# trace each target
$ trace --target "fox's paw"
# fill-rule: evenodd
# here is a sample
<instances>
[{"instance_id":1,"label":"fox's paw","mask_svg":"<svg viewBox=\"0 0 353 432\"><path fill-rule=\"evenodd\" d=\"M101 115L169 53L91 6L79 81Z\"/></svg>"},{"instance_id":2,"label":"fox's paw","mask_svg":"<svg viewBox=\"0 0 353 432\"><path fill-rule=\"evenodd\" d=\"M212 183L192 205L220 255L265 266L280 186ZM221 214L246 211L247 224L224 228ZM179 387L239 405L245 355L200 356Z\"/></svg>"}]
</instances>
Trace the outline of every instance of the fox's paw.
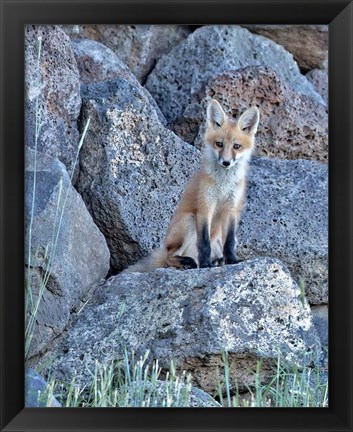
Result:
<instances>
[{"instance_id":1,"label":"fox's paw","mask_svg":"<svg viewBox=\"0 0 353 432\"><path fill-rule=\"evenodd\" d=\"M216 258L212 261L212 265L213 267L222 266L224 263L224 258L222 257L218 257Z\"/></svg>"},{"instance_id":2,"label":"fox's paw","mask_svg":"<svg viewBox=\"0 0 353 432\"><path fill-rule=\"evenodd\" d=\"M202 268L208 268L213 266L211 261L209 260L202 260L204 261L200 261L200 263L199 267Z\"/></svg>"},{"instance_id":3,"label":"fox's paw","mask_svg":"<svg viewBox=\"0 0 353 432\"><path fill-rule=\"evenodd\" d=\"M181 268L185 270L189 269L193 269L197 268L197 264L193 258L189 257L180 256L176 256L173 258L177 258L180 264L180 268Z\"/></svg>"},{"instance_id":4,"label":"fox's paw","mask_svg":"<svg viewBox=\"0 0 353 432\"><path fill-rule=\"evenodd\" d=\"M225 264L228 265L232 264L236 264L240 262L240 260L238 260L235 254L231 254L233 255L226 256L225 259Z\"/></svg>"}]
</instances>

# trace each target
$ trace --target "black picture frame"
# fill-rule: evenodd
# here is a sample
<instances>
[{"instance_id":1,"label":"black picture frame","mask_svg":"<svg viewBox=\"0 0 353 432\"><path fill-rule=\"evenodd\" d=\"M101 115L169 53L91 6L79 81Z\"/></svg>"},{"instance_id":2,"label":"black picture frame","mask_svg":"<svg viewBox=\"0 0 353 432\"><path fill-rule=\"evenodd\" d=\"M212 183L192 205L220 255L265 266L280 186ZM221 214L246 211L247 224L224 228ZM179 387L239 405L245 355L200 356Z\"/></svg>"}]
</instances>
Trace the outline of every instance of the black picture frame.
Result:
<instances>
[{"instance_id":1,"label":"black picture frame","mask_svg":"<svg viewBox=\"0 0 353 432\"><path fill-rule=\"evenodd\" d=\"M70 1L0 0L1 6L1 151L0 158L1 194L0 198L1 212L1 260L0 264L1 292L1 379L0 383L1 431L167 431L276 431L352 431L352 309L352 236L353 214L352 209L353 185L352 178L353 168L352 101L353 73L353 6L351 1L335 0L304 0L276 1L272 0L154 1L76 0ZM323 409L221 409L183 408L157 409L108 409L24 408L24 276L23 272L24 254L24 80L24 24L61 24L89 23L150 24L245 24L329 24L329 241L330 347L329 408Z\"/></svg>"}]
</instances>

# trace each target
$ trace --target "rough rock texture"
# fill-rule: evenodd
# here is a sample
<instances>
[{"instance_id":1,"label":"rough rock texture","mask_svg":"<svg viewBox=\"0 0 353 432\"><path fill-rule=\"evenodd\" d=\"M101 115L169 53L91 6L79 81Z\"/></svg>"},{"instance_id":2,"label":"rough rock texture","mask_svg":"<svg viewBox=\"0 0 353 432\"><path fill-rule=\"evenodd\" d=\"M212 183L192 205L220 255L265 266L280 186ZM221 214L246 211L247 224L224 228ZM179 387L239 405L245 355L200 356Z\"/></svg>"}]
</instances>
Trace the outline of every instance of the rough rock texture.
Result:
<instances>
[{"instance_id":1,"label":"rough rock texture","mask_svg":"<svg viewBox=\"0 0 353 432\"><path fill-rule=\"evenodd\" d=\"M68 26L62 26L63 30L73 39L83 38L92 39L102 43L113 50L128 66L140 82L143 83L146 77L153 68L156 62L163 54L167 53L176 45L181 41L186 38L191 31L188 26L172 25L73 25Z\"/></svg>"},{"instance_id":2,"label":"rough rock texture","mask_svg":"<svg viewBox=\"0 0 353 432\"><path fill-rule=\"evenodd\" d=\"M169 222L179 200L180 195L191 173L196 170L199 153L197 149L183 142L173 133L162 126L153 107L149 103L141 87L134 86L128 81L119 78L111 82L101 83L83 88L83 118L91 117L90 128L81 154L80 165L80 176L77 183L77 187L88 207L96 223L106 237L112 258L111 262L114 269L119 270L146 254L162 242Z\"/></svg>"},{"instance_id":3,"label":"rough rock texture","mask_svg":"<svg viewBox=\"0 0 353 432\"><path fill-rule=\"evenodd\" d=\"M322 69L327 67L328 53L328 25L256 25L246 25L244 26L252 32L266 37L271 39L283 47L291 53L302 71L306 72L314 68Z\"/></svg>"},{"instance_id":4,"label":"rough rock texture","mask_svg":"<svg viewBox=\"0 0 353 432\"><path fill-rule=\"evenodd\" d=\"M311 82L316 90L322 97L326 104L327 106L328 104L328 71L324 69L313 69L306 74L306 78Z\"/></svg>"},{"instance_id":5,"label":"rough rock texture","mask_svg":"<svg viewBox=\"0 0 353 432\"><path fill-rule=\"evenodd\" d=\"M62 407L55 397L48 398L48 385L44 379L33 369L27 369L25 375L25 408L48 407Z\"/></svg>"},{"instance_id":6,"label":"rough rock texture","mask_svg":"<svg viewBox=\"0 0 353 432\"><path fill-rule=\"evenodd\" d=\"M135 83L137 80L122 60L109 48L98 42L87 39L80 39L71 41L77 63L81 81L87 84L94 82L98 82L107 80L111 80L118 76L119 76Z\"/></svg>"},{"instance_id":7,"label":"rough rock texture","mask_svg":"<svg viewBox=\"0 0 353 432\"><path fill-rule=\"evenodd\" d=\"M279 258L287 265L293 276L297 281L303 279L306 294L309 302L313 304L327 303L328 295L328 169L326 164L306 160L288 161L259 157L252 160L249 176L249 186L247 204L242 216L237 234L239 242L238 253L240 258L247 259L264 255Z\"/></svg>"},{"instance_id":8,"label":"rough rock texture","mask_svg":"<svg viewBox=\"0 0 353 432\"><path fill-rule=\"evenodd\" d=\"M32 204L34 176L34 151L27 148L26 155L25 188L25 213L26 235L25 263L30 272L31 287L35 302L39 295L41 283L47 276L48 280L39 305L29 357L41 351L56 336L61 333L68 322L70 311L78 305L80 300L89 289L93 285L100 281L107 273L109 269L109 251L103 236L95 225L81 197L72 186L64 165L57 160L45 155L38 153L37 162L34 213L31 234L31 253L29 259L30 219Z\"/></svg>"},{"instance_id":9,"label":"rough rock texture","mask_svg":"<svg viewBox=\"0 0 353 432\"><path fill-rule=\"evenodd\" d=\"M272 68L256 66L226 72L211 80L198 95L194 96L181 117L174 122L173 129L181 138L201 148L206 121L205 116L207 102L213 98L218 100L229 116L237 118L252 105L258 106L260 113L260 123L256 138L256 153L260 155L280 157L287 159L295 159L300 158L318 160L327 163L328 153L328 118L325 106L306 96L301 96L292 91Z\"/></svg>"},{"instance_id":10,"label":"rough rock texture","mask_svg":"<svg viewBox=\"0 0 353 432\"><path fill-rule=\"evenodd\" d=\"M85 39L71 41L73 48L80 75L81 82L88 84L103 81L112 80L118 77L123 78L135 86L140 86L136 78L125 64L111 49L96 41ZM148 101L155 109L161 122L166 125L166 120L156 103L147 90L141 87Z\"/></svg>"},{"instance_id":11,"label":"rough rock texture","mask_svg":"<svg viewBox=\"0 0 353 432\"><path fill-rule=\"evenodd\" d=\"M233 25L202 26L160 59L146 81L146 87L155 99L168 121L173 121L180 116L189 102L192 95L197 94L210 79L228 70L233 70L251 65L267 65L278 71L281 78L297 93L307 95L319 102L323 103L321 96L316 92L310 82L300 72L298 67L291 54L283 48L272 41L261 36L254 35L244 28Z\"/></svg>"},{"instance_id":12,"label":"rough rock texture","mask_svg":"<svg viewBox=\"0 0 353 432\"><path fill-rule=\"evenodd\" d=\"M36 111L40 113L41 127L38 142L39 150L59 159L63 163L70 174L75 156L79 137L77 126L77 120L80 113L81 104L79 75L74 55L69 38L60 28L51 25L39 26L26 25L25 30L25 144L33 149L35 145L35 123ZM38 37L42 37L42 43L40 60L38 68Z\"/></svg>"},{"instance_id":13,"label":"rough rock texture","mask_svg":"<svg viewBox=\"0 0 353 432\"><path fill-rule=\"evenodd\" d=\"M90 370L94 370L96 360L104 365L117 358L125 346L129 352L134 351L139 358L148 348L152 358L158 359L162 368L169 368L171 359L175 359L177 368L191 373L194 383L209 394L217 389L217 366L220 366L220 380L222 376L221 350L228 350L232 386L238 381L239 386L252 385L257 359L262 361L261 380L266 381L273 371L272 367L280 351L282 359L291 364L303 365L303 353L312 353L314 363L320 349L320 342L313 325L309 307L299 288L280 261L269 258L260 258L235 265L208 269L181 271L170 269L162 269L149 273L123 273L111 278L96 292L94 300L99 304L87 306L73 323L61 345L51 369L58 379L70 380L76 372L76 383L88 383L91 379Z\"/></svg>"},{"instance_id":14,"label":"rough rock texture","mask_svg":"<svg viewBox=\"0 0 353 432\"><path fill-rule=\"evenodd\" d=\"M323 346L327 346L328 344L328 306L326 305L321 305L319 306L315 306L311 308L312 313L313 317L313 322L315 326L320 339Z\"/></svg>"}]
</instances>

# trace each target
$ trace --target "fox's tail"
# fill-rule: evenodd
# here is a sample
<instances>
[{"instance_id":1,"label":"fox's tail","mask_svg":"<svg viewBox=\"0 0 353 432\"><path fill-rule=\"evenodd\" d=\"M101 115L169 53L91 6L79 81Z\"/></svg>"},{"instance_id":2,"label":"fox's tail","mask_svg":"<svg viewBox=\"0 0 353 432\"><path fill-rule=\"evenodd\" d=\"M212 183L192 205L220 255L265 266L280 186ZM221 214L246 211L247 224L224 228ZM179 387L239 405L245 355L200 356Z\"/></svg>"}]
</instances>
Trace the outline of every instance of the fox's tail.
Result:
<instances>
[{"instance_id":1,"label":"fox's tail","mask_svg":"<svg viewBox=\"0 0 353 432\"><path fill-rule=\"evenodd\" d=\"M132 265L123 271L125 272L141 272L141 273L153 271L154 269L167 267L167 250L163 247L153 251L147 256L143 258L135 264Z\"/></svg>"}]
</instances>

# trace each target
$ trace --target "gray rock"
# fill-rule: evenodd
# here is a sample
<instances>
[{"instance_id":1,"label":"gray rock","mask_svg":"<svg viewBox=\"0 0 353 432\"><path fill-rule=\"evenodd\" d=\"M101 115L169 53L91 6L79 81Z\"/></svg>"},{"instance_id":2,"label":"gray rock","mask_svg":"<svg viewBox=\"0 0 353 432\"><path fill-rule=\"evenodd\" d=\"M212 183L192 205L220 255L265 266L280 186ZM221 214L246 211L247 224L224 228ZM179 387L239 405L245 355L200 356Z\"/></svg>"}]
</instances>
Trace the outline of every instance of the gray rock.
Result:
<instances>
[{"instance_id":1,"label":"gray rock","mask_svg":"<svg viewBox=\"0 0 353 432\"><path fill-rule=\"evenodd\" d=\"M33 337L29 353L29 358L45 348L52 339L62 332L66 325L71 311L78 306L80 301L91 287L105 277L109 269L109 251L103 236L95 225L82 199L70 183L70 179L63 164L49 156L37 153L37 161L34 208L32 227L30 231L30 223L32 208L34 177L35 152L27 147L26 154L25 189L25 214L26 236L25 263L33 297L32 306L27 292L28 308L31 312L39 297L40 301L33 331ZM30 234L31 232L31 247L29 255ZM47 283L43 287L43 279L47 279Z\"/></svg>"},{"instance_id":2,"label":"gray rock","mask_svg":"<svg viewBox=\"0 0 353 432\"><path fill-rule=\"evenodd\" d=\"M185 143L160 123L156 112L149 103L141 86L135 86L120 77L113 81L83 87L83 118L91 118L90 128L80 159L80 175L77 183L77 187L88 207L97 225L106 237L111 254L111 263L114 270L119 270L151 251L151 249L162 242L168 225L186 183L198 164L199 150Z\"/></svg>"},{"instance_id":3,"label":"gray rock","mask_svg":"<svg viewBox=\"0 0 353 432\"><path fill-rule=\"evenodd\" d=\"M306 72L311 69L316 68L322 69L327 67L328 55L328 25L264 25L253 24L244 26L252 32L266 37L271 39L291 53L302 71Z\"/></svg>"},{"instance_id":4,"label":"gray rock","mask_svg":"<svg viewBox=\"0 0 353 432\"><path fill-rule=\"evenodd\" d=\"M71 174L79 137L77 122L80 112L81 104L79 75L73 51L71 46L69 37L58 27L49 25L41 26L26 25L25 30L25 144L30 148L35 148L35 134L36 112L40 113L41 128L38 140L38 150L57 158L65 165L67 170ZM42 45L40 61L38 66L37 38L42 37Z\"/></svg>"},{"instance_id":5,"label":"gray rock","mask_svg":"<svg viewBox=\"0 0 353 432\"><path fill-rule=\"evenodd\" d=\"M135 83L137 80L123 61L109 48L98 42L87 39L80 39L71 41L77 63L81 81L86 84L108 80L111 80L118 76L122 77L131 82Z\"/></svg>"},{"instance_id":6,"label":"gray rock","mask_svg":"<svg viewBox=\"0 0 353 432\"><path fill-rule=\"evenodd\" d=\"M196 385L208 393L216 392L218 379L222 380L222 350L228 350L231 386L238 382L239 388L253 384L257 361L262 362L261 381L265 382L273 372L273 367L280 351L282 361L292 365L303 365L303 362L316 361L320 348L320 343L311 319L310 308L297 285L280 261L268 258L260 258L235 265L208 269L180 271L173 269L161 269L148 273L122 273L109 279L106 284L97 291L94 298L95 304L87 306L72 324L55 355L52 368L55 378L69 381L75 373L78 385L89 384L96 362L103 366L118 358L126 347L128 352L134 351L137 358L149 349L152 358L158 359L161 368L169 369L172 358L180 371L190 372ZM217 367L221 371L218 378Z\"/></svg>"},{"instance_id":7,"label":"gray rock","mask_svg":"<svg viewBox=\"0 0 353 432\"><path fill-rule=\"evenodd\" d=\"M47 383L35 370L31 369L27 369L25 375L25 408L48 407L62 407L55 397L51 396L49 388Z\"/></svg>"},{"instance_id":8,"label":"gray rock","mask_svg":"<svg viewBox=\"0 0 353 432\"><path fill-rule=\"evenodd\" d=\"M78 40L73 40L72 44L80 75L80 78L83 83L88 84L103 81L112 80L118 77L123 78L135 86L139 86L138 80L136 78L125 64L111 49L96 41L85 39L80 39ZM156 111L160 120L164 124L166 124L166 120L156 103L147 90L141 87L148 101Z\"/></svg>"},{"instance_id":9,"label":"gray rock","mask_svg":"<svg viewBox=\"0 0 353 432\"><path fill-rule=\"evenodd\" d=\"M173 129L181 138L195 145L200 148L206 122L204 115L208 101L213 98L218 100L229 115L238 118L245 110L254 105L258 106L260 113L260 123L256 138L256 153L260 155L280 157L287 159L296 159L300 158L318 160L322 162L327 162L328 154L328 124L327 107L306 96L299 95L294 92L282 81L274 70L268 67L256 66L226 72L209 81L205 88L194 97L186 108L182 116L174 122Z\"/></svg>"},{"instance_id":10,"label":"gray rock","mask_svg":"<svg viewBox=\"0 0 353 432\"><path fill-rule=\"evenodd\" d=\"M306 78L310 81L316 90L322 97L326 104L327 106L328 104L328 73L327 69L312 69L306 74Z\"/></svg>"},{"instance_id":11,"label":"gray rock","mask_svg":"<svg viewBox=\"0 0 353 432\"><path fill-rule=\"evenodd\" d=\"M200 389L196 387L192 387L190 401L189 406L192 407L221 407L223 406L207 393Z\"/></svg>"},{"instance_id":12,"label":"gray rock","mask_svg":"<svg viewBox=\"0 0 353 432\"><path fill-rule=\"evenodd\" d=\"M143 83L149 73L153 68L157 60L164 54L170 51L174 46L187 37L191 30L188 26L172 25L105 25L68 25L62 26L63 30L74 39L83 38L92 39L102 43L114 51L128 66L139 81Z\"/></svg>"},{"instance_id":13,"label":"gray rock","mask_svg":"<svg viewBox=\"0 0 353 432\"><path fill-rule=\"evenodd\" d=\"M307 297L311 304L327 303L328 289L328 169L326 164L306 160L288 161L259 157L253 159L249 175L249 186L247 203L241 219L238 231L239 246L238 251L240 257L244 259L265 255L279 258L286 264L297 281L303 280Z\"/></svg>"},{"instance_id":14,"label":"gray rock","mask_svg":"<svg viewBox=\"0 0 353 432\"><path fill-rule=\"evenodd\" d=\"M313 322L315 326L321 341L322 345L327 347L328 345L328 306L326 305L321 305L319 306L315 306L311 308L312 313L313 317Z\"/></svg>"},{"instance_id":15,"label":"gray rock","mask_svg":"<svg viewBox=\"0 0 353 432\"><path fill-rule=\"evenodd\" d=\"M298 67L291 54L282 47L270 40L261 36L254 35L244 28L233 25L202 26L160 59L146 81L146 87L155 99L168 121L173 121L180 116L189 102L192 95L196 95L210 79L226 71L256 65L268 66L277 71L282 79L295 91L300 94L307 95L320 103L324 103L320 95L316 92L311 84L300 72Z\"/></svg>"}]
</instances>

